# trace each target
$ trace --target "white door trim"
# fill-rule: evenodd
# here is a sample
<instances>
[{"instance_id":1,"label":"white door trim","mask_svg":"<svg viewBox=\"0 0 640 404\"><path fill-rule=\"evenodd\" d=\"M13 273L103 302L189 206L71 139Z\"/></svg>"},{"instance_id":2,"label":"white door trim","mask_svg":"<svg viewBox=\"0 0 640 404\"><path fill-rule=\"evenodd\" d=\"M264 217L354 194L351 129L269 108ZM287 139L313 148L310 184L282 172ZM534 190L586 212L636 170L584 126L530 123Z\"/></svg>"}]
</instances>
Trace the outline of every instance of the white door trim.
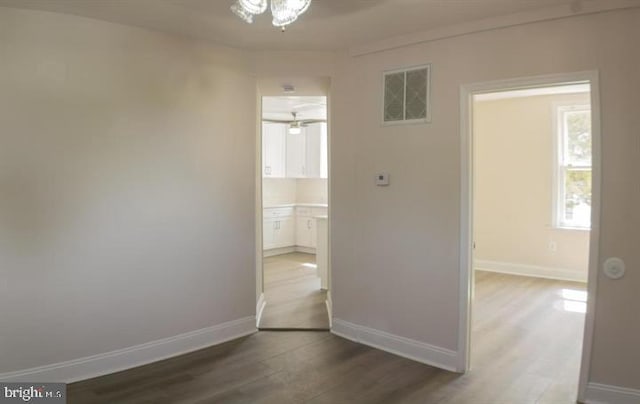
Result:
<instances>
[{"instance_id":1,"label":"white door trim","mask_svg":"<svg viewBox=\"0 0 640 404\"><path fill-rule=\"evenodd\" d=\"M461 209L460 282L459 286L460 298L458 344L458 370L464 372L470 369L470 344L473 291L472 251L473 219L473 140L472 131L473 95L491 92L548 86L571 83L589 82L591 86L592 134L592 212L588 277L588 300L583 342L582 360L579 381L578 400L583 401L589 380L594 326L595 301L599 263L599 240L601 193L601 143L599 77L598 71L583 71L578 72L483 82L462 85L460 89L461 182Z\"/></svg>"},{"instance_id":2,"label":"white door trim","mask_svg":"<svg viewBox=\"0 0 640 404\"><path fill-rule=\"evenodd\" d=\"M328 221L327 271L328 291L332 290L331 264L332 256L331 246L332 218L332 166L331 162L332 122L332 103L331 78L321 76L279 77L262 77L257 80L256 89L256 163L255 172L256 178L255 187L256 193L255 205L256 235L255 262L256 284L256 317L268 302L264 297L264 264L263 215L264 207L263 200L262 143L263 139L262 132L262 106L264 97L287 97L282 91L282 83L290 83L296 87L296 96L304 97L313 96L326 96L327 109L327 191L328 205L327 209ZM331 326L333 313L329 312L329 321ZM332 307L332 301L327 301L328 306ZM313 252L310 248L307 252Z\"/></svg>"}]
</instances>

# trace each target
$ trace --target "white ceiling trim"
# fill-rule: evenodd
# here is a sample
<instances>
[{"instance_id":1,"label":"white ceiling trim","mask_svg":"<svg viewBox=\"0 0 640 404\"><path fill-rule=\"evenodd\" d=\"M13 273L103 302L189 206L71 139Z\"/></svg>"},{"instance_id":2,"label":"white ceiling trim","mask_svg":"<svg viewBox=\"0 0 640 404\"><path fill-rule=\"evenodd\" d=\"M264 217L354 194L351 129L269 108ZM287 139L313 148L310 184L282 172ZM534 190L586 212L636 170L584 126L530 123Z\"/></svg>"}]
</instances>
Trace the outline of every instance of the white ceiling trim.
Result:
<instances>
[{"instance_id":1,"label":"white ceiling trim","mask_svg":"<svg viewBox=\"0 0 640 404\"><path fill-rule=\"evenodd\" d=\"M590 93L590 86L587 82L583 84L563 85L558 86L540 87L507 91L501 91L489 93L485 93L474 95L474 101L490 101L537 96L576 94Z\"/></svg>"},{"instance_id":2,"label":"white ceiling trim","mask_svg":"<svg viewBox=\"0 0 640 404\"><path fill-rule=\"evenodd\" d=\"M480 32L539 22L618 10L634 8L640 8L639 0L610 0L606 3L594 3L578 1L572 5L556 6L534 11L517 13L509 15L485 19L436 29L413 34L397 36L350 49L350 55L356 57L417 44Z\"/></svg>"}]
</instances>

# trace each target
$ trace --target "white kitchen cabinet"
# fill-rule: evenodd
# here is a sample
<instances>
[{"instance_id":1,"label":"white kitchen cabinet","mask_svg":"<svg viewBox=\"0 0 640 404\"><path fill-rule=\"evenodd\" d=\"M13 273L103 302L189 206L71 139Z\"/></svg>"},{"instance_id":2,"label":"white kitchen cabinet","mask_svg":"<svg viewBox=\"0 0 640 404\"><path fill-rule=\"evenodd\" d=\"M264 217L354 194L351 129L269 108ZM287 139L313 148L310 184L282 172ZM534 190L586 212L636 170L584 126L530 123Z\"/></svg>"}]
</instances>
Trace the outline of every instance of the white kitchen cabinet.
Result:
<instances>
[{"instance_id":1,"label":"white kitchen cabinet","mask_svg":"<svg viewBox=\"0 0 640 404\"><path fill-rule=\"evenodd\" d=\"M285 218L266 219L263 223L263 249L268 249L288 247L294 246L296 242L295 235L296 230L295 227L295 217L283 217Z\"/></svg>"},{"instance_id":2,"label":"white kitchen cabinet","mask_svg":"<svg viewBox=\"0 0 640 404\"><path fill-rule=\"evenodd\" d=\"M326 217L316 218L317 235L316 256L317 273L321 281L321 289L326 290L328 289L330 282L329 276L330 272L330 263L328 255L328 221Z\"/></svg>"},{"instance_id":3,"label":"white kitchen cabinet","mask_svg":"<svg viewBox=\"0 0 640 404\"><path fill-rule=\"evenodd\" d=\"M303 247L316 248L317 244L317 223L316 216L327 216L327 208L323 207L308 207L300 206L296 208L296 245Z\"/></svg>"},{"instance_id":4,"label":"white kitchen cabinet","mask_svg":"<svg viewBox=\"0 0 640 404\"><path fill-rule=\"evenodd\" d=\"M285 158L287 149L286 144L286 138L288 125L284 124L262 122L262 167L263 177L276 178L284 178L286 175L286 162Z\"/></svg>"},{"instance_id":5,"label":"white kitchen cabinet","mask_svg":"<svg viewBox=\"0 0 640 404\"><path fill-rule=\"evenodd\" d=\"M304 127L300 134L296 134L286 133L286 177L291 178L302 178L306 177L306 138L305 129Z\"/></svg>"},{"instance_id":6,"label":"white kitchen cabinet","mask_svg":"<svg viewBox=\"0 0 640 404\"><path fill-rule=\"evenodd\" d=\"M298 216L296 218L296 244L297 246L314 248L315 246L314 240L315 224L315 219L310 217Z\"/></svg>"},{"instance_id":7,"label":"white kitchen cabinet","mask_svg":"<svg viewBox=\"0 0 640 404\"><path fill-rule=\"evenodd\" d=\"M278 220L278 226L276 236L276 243L278 247L286 247L295 245L295 226L296 226L294 217L286 217Z\"/></svg>"},{"instance_id":8,"label":"white kitchen cabinet","mask_svg":"<svg viewBox=\"0 0 640 404\"><path fill-rule=\"evenodd\" d=\"M292 134L288 132L289 125L263 122L262 162L263 177L276 178L327 178L327 127L326 123L311 124L303 128L300 134Z\"/></svg>"},{"instance_id":9,"label":"white kitchen cabinet","mask_svg":"<svg viewBox=\"0 0 640 404\"><path fill-rule=\"evenodd\" d=\"M296 242L296 223L293 208L266 208L263 212L263 249L268 250L268 249L288 247L294 246Z\"/></svg>"},{"instance_id":10,"label":"white kitchen cabinet","mask_svg":"<svg viewBox=\"0 0 640 404\"><path fill-rule=\"evenodd\" d=\"M327 161L327 127L326 123L314 123L316 124L311 124L305 128L306 145L305 146L305 169L306 167L305 177L310 178L328 178Z\"/></svg>"},{"instance_id":11,"label":"white kitchen cabinet","mask_svg":"<svg viewBox=\"0 0 640 404\"><path fill-rule=\"evenodd\" d=\"M296 245L298 246L311 248L315 247L313 240L313 233L315 229L315 221L312 216L312 209L309 207L296 207Z\"/></svg>"},{"instance_id":12,"label":"white kitchen cabinet","mask_svg":"<svg viewBox=\"0 0 640 404\"><path fill-rule=\"evenodd\" d=\"M276 243L275 241L276 219L266 219L266 217L263 221L263 249L266 250L274 248Z\"/></svg>"}]
</instances>

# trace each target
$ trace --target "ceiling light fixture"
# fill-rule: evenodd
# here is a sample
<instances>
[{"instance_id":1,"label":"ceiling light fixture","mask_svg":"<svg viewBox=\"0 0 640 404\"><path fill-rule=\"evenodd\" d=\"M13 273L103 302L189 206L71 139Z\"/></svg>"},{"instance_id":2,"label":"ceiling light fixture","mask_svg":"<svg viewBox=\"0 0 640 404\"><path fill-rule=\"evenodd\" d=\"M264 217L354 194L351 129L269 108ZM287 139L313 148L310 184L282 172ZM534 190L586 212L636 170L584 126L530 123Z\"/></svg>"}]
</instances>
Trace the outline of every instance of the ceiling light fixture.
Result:
<instances>
[{"instance_id":1,"label":"ceiling light fixture","mask_svg":"<svg viewBox=\"0 0 640 404\"><path fill-rule=\"evenodd\" d=\"M287 25L292 23L303 13L309 8L311 0L271 0L270 7L273 19L272 22L274 26L279 27L284 31ZM237 0L231 7L231 11L247 23L252 23L254 16L266 12L268 0Z\"/></svg>"},{"instance_id":2,"label":"ceiling light fixture","mask_svg":"<svg viewBox=\"0 0 640 404\"><path fill-rule=\"evenodd\" d=\"M302 133L302 128L299 126L290 126L289 131L288 129L289 134L294 135L298 135Z\"/></svg>"},{"instance_id":3,"label":"ceiling light fixture","mask_svg":"<svg viewBox=\"0 0 640 404\"><path fill-rule=\"evenodd\" d=\"M296 112L292 112L293 120L290 124L288 130L289 134L296 135L298 135L302 133L302 122L298 121L297 118L297 114Z\"/></svg>"}]
</instances>

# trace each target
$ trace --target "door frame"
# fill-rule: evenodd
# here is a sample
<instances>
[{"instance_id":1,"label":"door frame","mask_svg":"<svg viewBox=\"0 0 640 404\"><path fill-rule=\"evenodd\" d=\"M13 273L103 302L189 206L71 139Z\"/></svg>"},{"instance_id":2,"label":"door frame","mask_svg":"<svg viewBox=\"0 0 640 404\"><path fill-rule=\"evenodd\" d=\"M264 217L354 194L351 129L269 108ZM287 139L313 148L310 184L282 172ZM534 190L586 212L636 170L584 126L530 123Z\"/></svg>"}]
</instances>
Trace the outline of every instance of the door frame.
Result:
<instances>
[{"instance_id":1,"label":"door frame","mask_svg":"<svg viewBox=\"0 0 640 404\"><path fill-rule=\"evenodd\" d=\"M333 316L332 309L332 258L331 243L332 221L332 194L331 190L332 180L331 148L332 136L332 103L331 78L327 76L279 76L275 77L261 77L256 79L256 105L255 182L255 247L256 313L255 317L257 330L266 303L264 292L263 233L263 200L262 151L262 111L263 97L310 96L326 96L327 108L327 182L328 213L327 280L328 284L326 305L331 329ZM284 82L296 89L292 94L283 92Z\"/></svg>"},{"instance_id":2,"label":"door frame","mask_svg":"<svg viewBox=\"0 0 640 404\"><path fill-rule=\"evenodd\" d=\"M470 369L471 332L472 308L474 292L473 249L473 165L473 95L510 90L545 87L567 84L589 83L592 121L592 200L588 276L588 295L583 340L581 367L579 377L578 400L583 401L590 373L595 317L597 282L599 262L601 199L601 139L599 75L597 70L481 82L461 85L460 90L461 179L460 272L459 294L458 371L465 372Z\"/></svg>"}]
</instances>

